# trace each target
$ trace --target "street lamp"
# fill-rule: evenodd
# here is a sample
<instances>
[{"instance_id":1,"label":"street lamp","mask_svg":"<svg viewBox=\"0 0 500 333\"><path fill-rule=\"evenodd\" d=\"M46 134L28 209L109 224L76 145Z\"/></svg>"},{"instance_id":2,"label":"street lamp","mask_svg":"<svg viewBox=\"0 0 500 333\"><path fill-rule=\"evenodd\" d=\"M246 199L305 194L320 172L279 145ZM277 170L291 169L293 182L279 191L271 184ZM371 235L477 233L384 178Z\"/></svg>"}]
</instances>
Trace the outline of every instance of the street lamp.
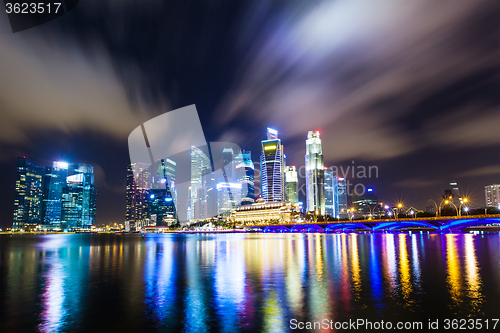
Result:
<instances>
[{"instance_id":1,"label":"street lamp","mask_svg":"<svg viewBox=\"0 0 500 333\"><path fill-rule=\"evenodd\" d=\"M353 207L348 210L350 212L349 217L351 221L352 221L355 209Z\"/></svg>"},{"instance_id":2,"label":"street lamp","mask_svg":"<svg viewBox=\"0 0 500 333\"><path fill-rule=\"evenodd\" d=\"M467 204L467 202L470 200L467 198L461 198L460 201L459 212L458 212L460 217L461 215L462 205ZM466 205L464 210L467 209L466 212L468 209L468 208Z\"/></svg>"},{"instance_id":3,"label":"street lamp","mask_svg":"<svg viewBox=\"0 0 500 333\"><path fill-rule=\"evenodd\" d=\"M395 212L395 218L397 221L399 213L400 208L401 210L403 206L402 203L398 203L397 206L397 210Z\"/></svg>"},{"instance_id":4,"label":"street lamp","mask_svg":"<svg viewBox=\"0 0 500 333\"><path fill-rule=\"evenodd\" d=\"M437 218L438 216L438 211L439 210L440 213L440 208L438 210L438 207L438 206L435 200L429 198L428 200L432 201L435 205L436 209L435 214Z\"/></svg>"}]
</instances>

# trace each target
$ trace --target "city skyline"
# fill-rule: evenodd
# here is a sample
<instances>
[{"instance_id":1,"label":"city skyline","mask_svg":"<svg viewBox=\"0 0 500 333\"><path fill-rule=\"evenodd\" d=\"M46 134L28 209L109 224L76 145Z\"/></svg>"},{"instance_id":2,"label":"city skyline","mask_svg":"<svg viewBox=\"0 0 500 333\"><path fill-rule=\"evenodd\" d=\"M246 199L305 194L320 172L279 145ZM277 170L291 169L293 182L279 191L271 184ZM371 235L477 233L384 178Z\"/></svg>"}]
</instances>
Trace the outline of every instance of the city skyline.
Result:
<instances>
[{"instance_id":1,"label":"city skyline","mask_svg":"<svg viewBox=\"0 0 500 333\"><path fill-rule=\"evenodd\" d=\"M77 10L47 24L19 34L0 34L2 73L9 78L0 91L2 157L0 161L0 182L7 190L0 193L0 227L11 226L15 195L16 157L27 156L41 165L49 165L54 161L80 161L94 166L96 186L99 190L97 220L103 223L122 221L125 208L126 171L129 160L126 138L131 131L145 121L165 112L196 103L207 141L233 142L254 153L253 160L257 160L266 126L278 130L287 154L287 165L301 165L304 160L303 147L304 135L310 130L322 132L324 166L378 166L379 178L370 179L366 186L376 189L379 197L394 202L402 200L422 209L429 205L428 198L440 198L450 182L456 181L475 205L485 204L484 186L499 184L500 170L499 137L498 35L494 27L500 10L492 1L467 1L452 5L422 1L409 6L394 1L377 4L341 3L282 3L271 5L252 3L226 3L218 11L209 3L199 5L195 13L176 3L168 3L159 8L126 3L115 13L118 26L110 27L107 20L91 13L110 11L109 3L81 2ZM132 19L138 12L152 16L150 21L139 23ZM2 13L0 31L11 31ZM360 19L350 22L343 19L354 15ZM233 18L228 21L219 19L224 15ZM235 31L234 36L220 31Z\"/></svg>"}]
</instances>

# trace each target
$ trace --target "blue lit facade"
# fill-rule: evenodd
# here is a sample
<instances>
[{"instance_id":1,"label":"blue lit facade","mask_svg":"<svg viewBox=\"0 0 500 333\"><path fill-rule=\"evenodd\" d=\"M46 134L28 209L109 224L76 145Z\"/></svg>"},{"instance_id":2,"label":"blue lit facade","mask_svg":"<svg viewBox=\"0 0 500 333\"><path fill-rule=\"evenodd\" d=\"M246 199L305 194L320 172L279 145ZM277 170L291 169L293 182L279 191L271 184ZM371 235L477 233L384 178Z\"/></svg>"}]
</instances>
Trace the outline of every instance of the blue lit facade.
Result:
<instances>
[{"instance_id":1,"label":"blue lit facade","mask_svg":"<svg viewBox=\"0 0 500 333\"><path fill-rule=\"evenodd\" d=\"M155 172L152 173L151 179L152 187L148 193L147 200L149 204L149 225L162 226L169 225L177 221L176 208L177 194L175 185L176 179L176 162L168 158L159 161L155 166Z\"/></svg>"},{"instance_id":2,"label":"blue lit facade","mask_svg":"<svg viewBox=\"0 0 500 333\"><path fill-rule=\"evenodd\" d=\"M346 179L343 177L338 177L337 180L337 189L338 201L338 205L337 205L340 218L347 218L348 215L347 212L348 207L347 202L347 196Z\"/></svg>"},{"instance_id":3,"label":"blue lit facade","mask_svg":"<svg viewBox=\"0 0 500 333\"><path fill-rule=\"evenodd\" d=\"M48 188L47 195L46 214L44 217L44 224L60 227L62 212L62 199L63 189L66 185L66 178L68 175L68 170L69 164L64 162L54 162L50 173L46 175L46 181L50 182L47 184Z\"/></svg>"},{"instance_id":4,"label":"blue lit facade","mask_svg":"<svg viewBox=\"0 0 500 333\"><path fill-rule=\"evenodd\" d=\"M332 168L324 170L325 192L325 214L330 216L334 218L340 218L339 211L339 207L338 178L334 174L334 172Z\"/></svg>"},{"instance_id":5,"label":"blue lit facade","mask_svg":"<svg viewBox=\"0 0 500 333\"><path fill-rule=\"evenodd\" d=\"M240 155L241 157L239 162L236 166L236 172L238 176L237 182L242 184L243 189L242 190L243 194L241 198L241 205L245 205L254 203L255 199L254 195L255 195L254 169L254 164L251 159L251 152L243 150Z\"/></svg>"},{"instance_id":6,"label":"blue lit facade","mask_svg":"<svg viewBox=\"0 0 500 333\"><path fill-rule=\"evenodd\" d=\"M63 230L83 229L88 229L95 224L96 202L96 190L94 186L94 170L91 165L80 163L73 163L68 165L68 174L65 185L62 189L61 210L61 216L60 225Z\"/></svg>"}]
</instances>

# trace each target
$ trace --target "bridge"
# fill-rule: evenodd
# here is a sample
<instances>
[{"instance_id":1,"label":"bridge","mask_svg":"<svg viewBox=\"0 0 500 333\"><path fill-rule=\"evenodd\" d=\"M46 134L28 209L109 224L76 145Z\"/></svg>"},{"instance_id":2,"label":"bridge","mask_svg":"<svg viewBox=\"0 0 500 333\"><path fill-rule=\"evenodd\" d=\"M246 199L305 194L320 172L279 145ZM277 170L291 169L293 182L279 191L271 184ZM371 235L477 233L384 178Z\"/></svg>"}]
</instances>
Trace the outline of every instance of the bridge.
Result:
<instances>
[{"instance_id":1,"label":"bridge","mask_svg":"<svg viewBox=\"0 0 500 333\"><path fill-rule=\"evenodd\" d=\"M330 233L349 230L363 230L373 232L383 232L397 230L405 228L429 228L438 231L460 231L468 227L478 226L492 224L500 224L500 213L493 215L455 216L437 217L413 218L387 219L380 219L337 221L314 222L304 221L294 221L287 223L283 223L269 224L265 222L258 224L246 224L242 227L259 230L265 233L304 233L311 232Z\"/></svg>"}]
</instances>

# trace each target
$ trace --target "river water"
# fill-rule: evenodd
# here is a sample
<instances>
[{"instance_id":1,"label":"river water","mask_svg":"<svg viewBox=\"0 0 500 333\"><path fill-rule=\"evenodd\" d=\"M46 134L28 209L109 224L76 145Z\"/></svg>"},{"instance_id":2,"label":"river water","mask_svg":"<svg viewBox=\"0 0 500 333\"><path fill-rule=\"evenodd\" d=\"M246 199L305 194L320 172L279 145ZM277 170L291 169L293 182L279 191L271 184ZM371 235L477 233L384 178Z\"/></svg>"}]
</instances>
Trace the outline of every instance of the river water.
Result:
<instances>
[{"instance_id":1,"label":"river water","mask_svg":"<svg viewBox=\"0 0 500 333\"><path fill-rule=\"evenodd\" d=\"M449 320L478 319L492 331L496 319L500 318L500 234L361 234L231 234L205 235L149 234L143 239L138 235L28 235L0 236L0 332L151 332L258 331L279 332L327 321L331 324L362 320L374 322L421 322L425 333L430 322L439 324L439 331L443 331ZM372 331L361 325L357 331ZM500 323L495 330L500 331Z\"/></svg>"}]
</instances>

